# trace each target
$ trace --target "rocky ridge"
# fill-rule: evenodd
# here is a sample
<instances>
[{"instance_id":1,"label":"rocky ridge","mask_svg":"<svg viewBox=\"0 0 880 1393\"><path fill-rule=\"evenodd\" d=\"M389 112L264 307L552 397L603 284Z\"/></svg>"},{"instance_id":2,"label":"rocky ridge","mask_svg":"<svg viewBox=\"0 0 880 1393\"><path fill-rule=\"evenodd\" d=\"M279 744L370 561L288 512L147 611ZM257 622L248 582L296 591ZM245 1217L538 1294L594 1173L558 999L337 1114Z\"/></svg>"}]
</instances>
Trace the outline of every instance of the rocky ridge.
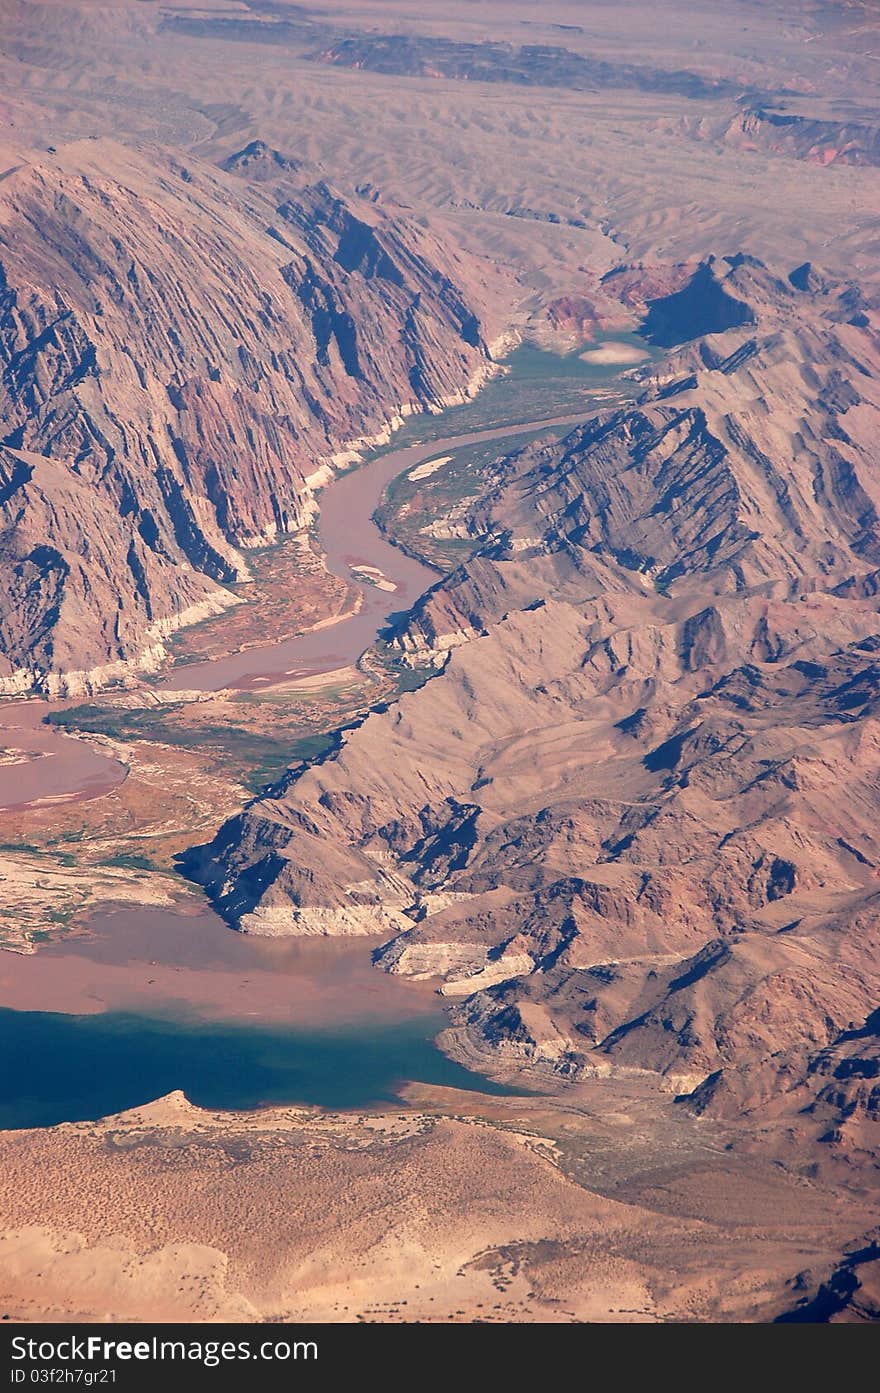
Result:
<instances>
[{"instance_id":1,"label":"rocky ridge","mask_svg":"<svg viewBox=\"0 0 880 1393\"><path fill-rule=\"evenodd\" d=\"M880 975L876 907L878 865L877 578L880 559L872 430L877 408L876 305L853 285L831 284L809 266L780 275L750 258L730 257L695 269L728 321L714 327L694 320L687 285L649 304L646 323L662 323L672 351L635 405L597 416L559 441L536 442L497 463L465 522L479 552L419 602L395 640L412 661L440 663L442 674L345 735L338 753L290 775L190 857L189 868L233 924L254 932L365 932L387 936L376 957L387 970L440 978L442 993L457 999L446 1047L496 1073L523 1066L568 1078L623 1070L651 1075L697 1110L729 1118L755 1113L789 1116L833 1150L841 1125L873 1127L876 1111L869 1053Z\"/></svg>"},{"instance_id":2,"label":"rocky ridge","mask_svg":"<svg viewBox=\"0 0 880 1393\"><path fill-rule=\"evenodd\" d=\"M314 492L334 463L386 431L401 415L463 399L492 371L484 312L487 284L499 278L490 268L448 252L416 224L334 190L322 179L257 140L219 168L188 157L186 164L158 148L131 149L104 140L75 142L43 157L12 155L0 189L0 407L3 482L0 494L0 635L0 692L36 689L55 695L95 688L157 661L165 634L234 602L226 586L247 576L246 551L304 526L314 513Z\"/></svg>"}]
</instances>

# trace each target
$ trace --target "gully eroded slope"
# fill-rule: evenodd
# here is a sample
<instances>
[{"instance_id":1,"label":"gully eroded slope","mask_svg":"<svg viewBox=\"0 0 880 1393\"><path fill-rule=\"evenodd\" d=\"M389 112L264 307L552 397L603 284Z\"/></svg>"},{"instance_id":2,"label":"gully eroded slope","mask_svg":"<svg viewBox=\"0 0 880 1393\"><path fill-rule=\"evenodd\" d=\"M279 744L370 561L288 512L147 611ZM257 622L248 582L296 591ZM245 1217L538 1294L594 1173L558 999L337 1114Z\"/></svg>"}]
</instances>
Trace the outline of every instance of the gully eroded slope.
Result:
<instances>
[{"instance_id":1,"label":"gully eroded slope","mask_svg":"<svg viewBox=\"0 0 880 1393\"><path fill-rule=\"evenodd\" d=\"M8 151L0 202L0 691L39 689L54 694L93 688L157 660L168 631L233 603L225 584L247 576L246 550L304 526L315 509L311 488L326 475L326 463L353 441L376 435L395 414L458 399L490 370L481 316L489 270L444 251L423 228L347 197L257 141L219 167L100 140L76 142L39 156Z\"/></svg>"},{"instance_id":2,"label":"gully eroded slope","mask_svg":"<svg viewBox=\"0 0 880 1393\"><path fill-rule=\"evenodd\" d=\"M692 1108L733 1118L761 1107L764 1120L797 1117L797 1131L833 1146L844 1128L859 1135L851 1155L877 1141L876 1002L880 987L878 670L880 538L872 438L878 395L874 305L854 285L828 284L808 266L780 276L749 258L733 257L697 268L698 297L689 285L649 305L646 327L677 346L635 406L597 416L559 441L537 442L498 462L461 526L482 543L475 557L422 599L395 640L411 661L442 666L440 675L344 734L338 753L293 773L190 856L190 867L232 923L263 933L384 933L378 959L389 971L441 977L443 994L458 1000L446 1044L458 1055L499 1071L524 1064L570 1077L617 1071L646 1073L687 1098ZM693 305L714 306L715 325L695 321Z\"/></svg>"}]
</instances>

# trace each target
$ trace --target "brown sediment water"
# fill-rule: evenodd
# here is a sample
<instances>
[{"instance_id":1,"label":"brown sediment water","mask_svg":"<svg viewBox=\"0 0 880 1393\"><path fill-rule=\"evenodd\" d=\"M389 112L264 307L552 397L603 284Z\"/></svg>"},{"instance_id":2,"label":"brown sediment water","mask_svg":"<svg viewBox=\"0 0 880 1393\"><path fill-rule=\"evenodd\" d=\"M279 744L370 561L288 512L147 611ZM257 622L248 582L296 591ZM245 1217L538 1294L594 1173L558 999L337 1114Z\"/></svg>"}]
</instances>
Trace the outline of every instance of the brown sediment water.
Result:
<instances>
[{"instance_id":1,"label":"brown sediment water","mask_svg":"<svg viewBox=\"0 0 880 1393\"><path fill-rule=\"evenodd\" d=\"M0 953L0 1051L17 1065L0 1073L0 1128L39 1127L107 1116L181 1089L196 1106L221 1110L303 1104L336 1110L400 1104L401 1088L412 1083L494 1093L507 1091L444 1056L433 1041L445 1022L437 999L428 987L372 970L369 959L374 940L268 940L234 934L210 911L193 914L127 909L94 915L85 934L44 948L32 958Z\"/></svg>"},{"instance_id":2,"label":"brown sediment water","mask_svg":"<svg viewBox=\"0 0 880 1393\"><path fill-rule=\"evenodd\" d=\"M194 914L152 907L111 909L93 914L81 933L44 945L33 956L0 952L0 1008L85 1015L108 1011L126 1011L146 1015L165 1013L248 1024L263 1021L317 1029L435 1017L440 1006L432 987L374 970L370 955L378 940L287 937L270 939L233 932L208 908Z\"/></svg>"},{"instance_id":3,"label":"brown sediment water","mask_svg":"<svg viewBox=\"0 0 880 1393\"><path fill-rule=\"evenodd\" d=\"M42 722L49 711L59 709L56 703L29 701L0 703L0 745L8 762L0 763L0 810L11 810L44 801L95 798L109 791L124 780L128 770L123 763L99 751L80 739L64 735Z\"/></svg>"},{"instance_id":4,"label":"brown sediment water","mask_svg":"<svg viewBox=\"0 0 880 1393\"><path fill-rule=\"evenodd\" d=\"M109 1115L181 1089L196 1106L217 1109L306 1104L338 1110L400 1102L401 1088L412 1083L494 1093L508 1091L446 1057L434 1042L445 1021L438 997L429 985L375 971L370 960L376 938L262 938L234 933L211 911L118 908L94 913L83 929L28 956L0 952L0 1051L18 1064L0 1075L0 1128L38 1127Z\"/></svg>"},{"instance_id":5,"label":"brown sediment water","mask_svg":"<svg viewBox=\"0 0 880 1393\"><path fill-rule=\"evenodd\" d=\"M389 482L404 470L469 445L583 421L584 411L537 421L507 424L391 451L331 482L320 494L319 539L329 570L362 590L362 605L356 614L298 636L217 659L179 666L160 687L164 692L246 690L294 676L307 676L334 671L358 659L394 613L407 610L439 578L437 573L388 541L372 518ZM0 812L50 799L99 797L120 783L127 774L125 765L73 736L63 735L41 723L48 712L70 704L29 701L0 703L0 747L21 753L21 760L0 765ZM370 583L354 567L374 568L392 585L389 590Z\"/></svg>"},{"instance_id":6,"label":"brown sediment water","mask_svg":"<svg viewBox=\"0 0 880 1393\"><path fill-rule=\"evenodd\" d=\"M331 482L320 494L319 540L329 571L360 587L363 599L358 613L333 625L276 643L253 648L228 657L180 666L163 685L163 691L247 689L268 679L277 681L293 674L309 675L337 669L358 659L394 613L408 610L425 590L437 582L440 575L389 542L372 518L387 486L397 475L422 462L470 445L554 426L579 423L585 418L584 411L543 421L501 426L410 446L385 454ZM364 580L354 567L374 567L395 589L385 590Z\"/></svg>"},{"instance_id":7,"label":"brown sediment water","mask_svg":"<svg viewBox=\"0 0 880 1393\"><path fill-rule=\"evenodd\" d=\"M225 1105L250 1106L264 1098L350 1105L385 1094L394 1078L433 1080L456 1086L485 1086L439 1054L430 1043L442 1024L439 1000L431 986L375 971L370 958L376 939L264 938L234 933L212 912L127 907L94 913L81 930L30 955L0 953L0 1023L19 1044L23 1021L35 1062L33 1078L0 1094L7 1126L37 1125L105 1112L173 1087L205 1088L209 1102L215 1048L230 1049L231 1093L219 1099ZM334 671L358 659L395 612L408 610L438 575L386 540L372 517L388 483L402 471L470 444L581 421L579 414L482 430L393 451L335 480L322 494L318 536L330 570L360 588L363 599L357 614L298 637L212 661L181 666L164 682L165 691L246 689L262 681ZM0 809L51 797L97 797L125 777L126 767L83 742L40 724L48 710L69 704L28 701L0 706L0 745L22 751L24 761L0 766ZM96 1094L92 1078L106 1075L108 1052L118 1051L126 1086ZM373 568L394 588L379 588L354 568ZM58 1078L58 1049L68 1057L70 1078ZM193 1030L240 1033L228 1038L187 1034ZM148 1074L132 1092L131 1070ZM109 1022L110 1033L80 1023ZM193 1050L202 1060L202 1073L192 1067ZM240 1079L232 1066L240 1054Z\"/></svg>"}]
</instances>

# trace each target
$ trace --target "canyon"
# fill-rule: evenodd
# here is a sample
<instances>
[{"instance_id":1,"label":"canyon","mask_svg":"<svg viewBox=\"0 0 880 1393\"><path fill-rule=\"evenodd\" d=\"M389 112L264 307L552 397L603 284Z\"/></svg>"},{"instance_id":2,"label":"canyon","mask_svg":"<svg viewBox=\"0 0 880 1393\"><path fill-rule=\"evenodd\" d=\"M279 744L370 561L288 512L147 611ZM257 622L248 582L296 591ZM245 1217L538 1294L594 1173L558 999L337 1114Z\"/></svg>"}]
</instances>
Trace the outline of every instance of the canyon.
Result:
<instances>
[{"instance_id":1,"label":"canyon","mask_svg":"<svg viewBox=\"0 0 880 1393\"><path fill-rule=\"evenodd\" d=\"M867 1051L853 1072L871 1078L871 1027L878 984L871 926L876 893L874 721L877 537L872 475L861 429L877 408L870 338L852 320L851 286L800 290L744 258L708 270L738 326L681 346L635 405L596 418L550 445L540 440L497 462L486 491L465 515L464 526L483 541L470 560L420 599L393 640L412 659L442 663L441 674L346 734L334 755L281 781L186 861L229 921L251 932L389 933L377 960L392 972L442 978L442 993L457 999L447 1047L502 1071L511 1058L567 1076L632 1069L659 1075L692 1107L729 1116L767 1108L800 1116L806 1082L845 1033ZM843 1104L835 1122L876 1127L876 1102L870 1089ZM648 321L670 322L690 300L686 289L653 306ZM795 355L785 327L791 300L806 294ZM807 314L821 316L816 340L808 342Z\"/></svg>"},{"instance_id":2,"label":"canyon","mask_svg":"<svg viewBox=\"0 0 880 1393\"><path fill-rule=\"evenodd\" d=\"M389 418L453 401L475 389L491 366L479 319L480 265L449 267L438 246L416 228L339 197L321 179L310 185L274 152L253 143L219 168L142 154L99 140L66 146L44 163L10 153L3 189L4 267L2 321L4 438L0 457L4 569L2 609L3 690L60 696L92 691L137 669L155 670L171 631L222 610L231 601L223 585L248 576L247 551L305 527L315 511L314 487L358 441L381 436ZM476 281L472 299L453 279Z\"/></svg>"},{"instance_id":3,"label":"canyon","mask_svg":"<svg viewBox=\"0 0 880 1393\"><path fill-rule=\"evenodd\" d=\"M181 1082L99 1121L62 1106L53 1125L10 1124L3 1148L0 1307L14 1319L630 1320L876 1320L880 1033L878 694L880 534L876 18L869 5L681 6L574 4L410 7L404 0L299 7L218 0L207 6L3 0L0 190L0 870L4 880L0 1006L84 1035L86 1018L183 1000L205 1021L295 1030L429 1014L451 1074L396 1079L393 1094L336 1106L319 1092L239 1113L183 1096Z\"/></svg>"}]
</instances>

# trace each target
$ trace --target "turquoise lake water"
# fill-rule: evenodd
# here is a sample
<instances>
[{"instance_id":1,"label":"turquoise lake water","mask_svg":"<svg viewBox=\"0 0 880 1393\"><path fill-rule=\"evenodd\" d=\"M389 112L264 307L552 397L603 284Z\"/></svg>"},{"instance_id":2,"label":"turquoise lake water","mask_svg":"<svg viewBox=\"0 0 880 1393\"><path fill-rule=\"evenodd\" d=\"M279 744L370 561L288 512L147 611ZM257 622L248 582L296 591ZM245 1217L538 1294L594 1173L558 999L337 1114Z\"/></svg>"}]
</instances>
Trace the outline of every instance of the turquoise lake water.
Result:
<instances>
[{"instance_id":1,"label":"turquoise lake water","mask_svg":"<svg viewBox=\"0 0 880 1393\"><path fill-rule=\"evenodd\" d=\"M445 1018L423 1016L409 1021L322 1031L304 1031L144 1016L117 1011L85 1016L0 1009L0 1052L7 1065L0 1075L0 1128L20 1128L94 1119L145 1103L180 1088L192 1103L209 1109L230 1110L298 1103L342 1110L393 1102L400 1082L409 1080L495 1094L510 1092L448 1060L431 1042Z\"/></svg>"}]
</instances>

